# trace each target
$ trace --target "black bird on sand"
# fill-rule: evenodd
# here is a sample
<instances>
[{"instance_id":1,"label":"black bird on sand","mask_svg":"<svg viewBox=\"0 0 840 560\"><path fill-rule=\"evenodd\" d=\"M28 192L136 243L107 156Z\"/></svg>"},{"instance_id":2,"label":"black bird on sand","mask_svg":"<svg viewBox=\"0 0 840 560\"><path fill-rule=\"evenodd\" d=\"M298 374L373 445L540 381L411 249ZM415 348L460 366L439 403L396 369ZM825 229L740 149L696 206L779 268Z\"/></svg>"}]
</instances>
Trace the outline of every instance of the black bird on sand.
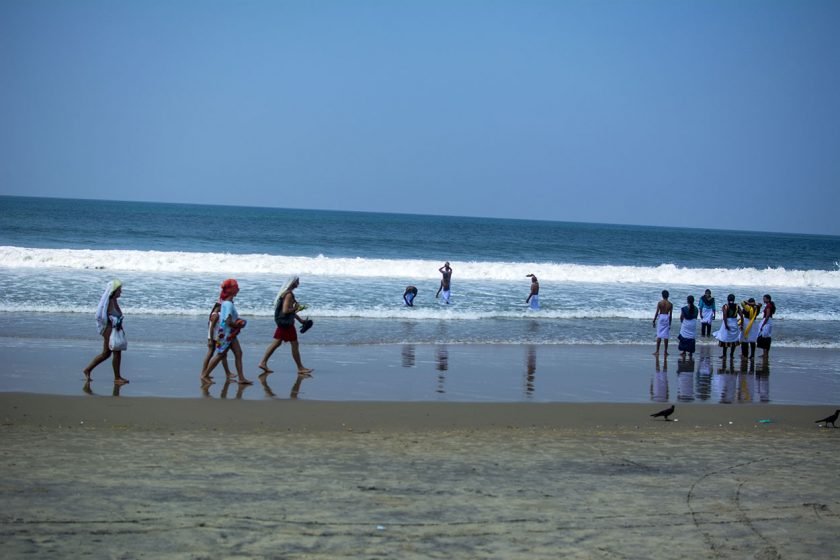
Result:
<instances>
[{"instance_id":1,"label":"black bird on sand","mask_svg":"<svg viewBox=\"0 0 840 560\"><path fill-rule=\"evenodd\" d=\"M815 423L825 423L825 427L827 427L829 423L836 429L835 423L840 415L840 408L831 415L823 419L815 421Z\"/></svg>"},{"instance_id":2,"label":"black bird on sand","mask_svg":"<svg viewBox=\"0 0 840 560\"><path fill-rule=\"evenodd\" d=\"M662 410L656 413L649 415L652 417L664 417L665 421L669 421L668 418L673 413L675 409L676 408L673 404L670 408Z\"/></svg>"}]
</instances>

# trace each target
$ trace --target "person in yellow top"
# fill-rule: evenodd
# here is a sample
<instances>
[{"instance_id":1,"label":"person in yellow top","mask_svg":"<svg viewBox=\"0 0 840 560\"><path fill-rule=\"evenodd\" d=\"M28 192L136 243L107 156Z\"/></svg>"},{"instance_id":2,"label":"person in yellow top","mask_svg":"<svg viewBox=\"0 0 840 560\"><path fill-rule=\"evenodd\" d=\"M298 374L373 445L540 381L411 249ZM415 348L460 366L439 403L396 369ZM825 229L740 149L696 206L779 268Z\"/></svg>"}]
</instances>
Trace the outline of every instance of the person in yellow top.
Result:
<instances>
[{"instance_id":1,"label":"person in yellow top","mask_svg":"<svg viewBox=\"0 0 840 560\"><path fill-rule=\"evenodd\" d=\"M741 303L741 311L742 315L740 341L742 357L751 359L754 359L756 344L760 330L757 320L762 305L756 303L755 298L749 298L748 300Z\"/></svg>"}]
</instances>

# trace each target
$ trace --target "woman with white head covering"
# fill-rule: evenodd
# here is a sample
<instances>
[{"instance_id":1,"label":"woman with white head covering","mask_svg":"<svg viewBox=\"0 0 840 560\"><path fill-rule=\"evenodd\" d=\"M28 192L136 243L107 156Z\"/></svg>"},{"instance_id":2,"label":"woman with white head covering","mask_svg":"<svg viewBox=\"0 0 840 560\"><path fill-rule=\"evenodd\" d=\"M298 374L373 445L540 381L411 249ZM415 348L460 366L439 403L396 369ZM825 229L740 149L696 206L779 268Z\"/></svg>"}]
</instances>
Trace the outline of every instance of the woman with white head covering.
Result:
<instances>
[{"instance_id":1,"label":"woman with white head covering","mask_svg":"<svg viewBox=\"0 0 840 560\"><path fill-rule=\"evenodd\" d=\"M123 314L119 305L118 300L121 294L122 284L120 280L114 279L108 283L97 307L95 315L98 333L103 337L103 351L95 357L83 371L87 382L91 381L92 370L102 362L113 356L112 364L114 373L114 385L126 384L130 381L122 377L120 372L121 362L121 350L117 349L112 350L109 343L113 329L122 331Z\"/></svg>"},{"instance_id":2,"label":"woman with white head covering","mask_svg":"<svg viewBox=\"0 0 840 560\"><path fill-rule=\"evenodd\" d=\"M295 319L303 326L300 332L305 332L313 323L309 320L303 320L296 314L305 308L295 300L294 291L300 284L299 276L293 275L286 280L274 300L274 316L277 327L274 334L274 339L267 348L263 358L258 367L263 370L262 377L273 372L268 366L268 362L275 350L285 341L290 343L291 353L297 367L299 376L309 376L312 370L303 366L300 355Z\"/></svg>"}]
</instances>

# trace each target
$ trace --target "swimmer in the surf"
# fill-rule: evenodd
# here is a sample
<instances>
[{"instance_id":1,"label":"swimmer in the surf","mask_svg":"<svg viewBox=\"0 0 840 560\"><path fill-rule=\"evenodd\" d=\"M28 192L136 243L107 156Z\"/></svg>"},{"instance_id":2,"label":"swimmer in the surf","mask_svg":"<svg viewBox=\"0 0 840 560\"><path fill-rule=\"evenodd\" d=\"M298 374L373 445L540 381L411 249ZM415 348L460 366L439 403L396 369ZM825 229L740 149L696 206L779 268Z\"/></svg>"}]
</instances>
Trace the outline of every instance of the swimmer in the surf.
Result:
<instances>
[{"instance_id":1,"label":"swimmer in the surf","mask_svg":"<svg viewBox=\"0 0 840 560\"><path fill-rule=\"evenodd\" d=\"M526 303L530 303L530 308L533 310L539 310L539 283L537 277L533 274L529 274L525 276L531 278L531 283L529 296L526 299Z\"/></svg>"},{"instance_id":2,"label":"swimmer in the surf","mask_svg":"<svg viewBox=\"0 0 840 560\"><path fill-rule=\"evenodd\" d=\"M450 304L450 285L452 270L448 261L438 270L442 275L441 283L435 297L437 298L442 292L443 296L443 300L446 304Z\"/></svg>"}]
</instances>

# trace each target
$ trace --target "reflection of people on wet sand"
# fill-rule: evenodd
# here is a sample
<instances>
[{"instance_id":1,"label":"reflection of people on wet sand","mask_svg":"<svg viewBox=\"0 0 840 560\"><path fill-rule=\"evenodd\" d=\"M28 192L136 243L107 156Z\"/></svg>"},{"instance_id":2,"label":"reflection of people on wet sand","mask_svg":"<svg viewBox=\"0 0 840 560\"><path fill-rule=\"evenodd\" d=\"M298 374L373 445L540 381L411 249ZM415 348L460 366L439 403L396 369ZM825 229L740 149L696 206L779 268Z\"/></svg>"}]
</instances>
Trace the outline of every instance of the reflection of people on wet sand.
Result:
<instances>
[{"instance_id":1,"label":"reflection of people on wet sand","mask_svg":"<svg viewBox=\"0 0 840 560\"><path fill-rule=\"evenodd\" d=\"M217 346L218 336L217 328L219 316L221 308L221 302L217 301L212 308L208 318L208 336L207 343L208 349L204 359L201 372L205 371L209 363L212 358ZM221 360L227 378L234 376L230 370L226 353Z\"/></svg>"},{"instance_id":2,"label":"reflection of people on wet sand","mask_svg":"<svg viewBox=\"0 0 840 560\"><path fill-rule=\"evenodd\" d=\"M728 371L724 361L716 376L718 391L715 395L720 397L719 403L724 404L728 404L734 402L736 391L736 384L737 380L734 369L731 363Z\"/></svg>"},{"instance_id":3,"label":"reflection of people on wet sand","mask_svg":"<svg viewBox=\"0 0 840 560\"><path fill-rule=\"evenodd\" d=\"M448 369L448 350L444 345L436 348L436 362L437 360L436 368L439 372L438 377L438 387L436 392L441 394L445 393L444 385L445 379L445 373Z\"/></svg>"},{"instance_id":4,"label":"reflection of people on wet sand","mask_svg":"<svg viewBox=\"0 0 840 560\"><path fill-rule=\"evenodd\" d=\"M702 346L699 350L699 362L697 366L696 381L696 396L701 400L708 400L711 395L712 367L710 351L712 350L707 346Z\"/></svg>"},{"instance_id":5,"label":"reflection of people on wet sand","mask_svg":"<svg viewBox=\"0 0 840 560\"><path fill-rule=\"evenodd\" d=\"M303 380L312 377L305 375L298 375L291 389L290 394L290 399L297 399L301 385ZM264 390L267 397L276 398L275 394L267 382L268 376L264 374L259 376L259 380Z\"/></svg>"},{"instance_id":6,"label":"reflection of people on wet sand","mask_svg":"<svg viewBox=\"0 0 840 560\"><path fill-rule=\"evenodd\" d=\"M668 348L669 334L672 318L673 304L668 299L670 293L666 290L662 290L662 299L658 302L653 320L653 325L657 330L656 346L655 355L659 354L661 340L664 340L664 355L668 355Z\"/></svg>"},{"instance_id":7,"label":"reflection of people on wet sand","mask_svg":"<svg viewBox=\"0 0 840 560\"><path fill-rule=\"evenodd\" d=\"M231 349L234 353L235 365L238 375L238 382L242 384L249 384L254 383L244 377L242 361L242 351L238 337L239 332L246 326L246 320L240 319L233 301L239 291L238 282L234 279L227 279L221 285L221 291L219 299L221 303L217 333L216 352L202 373L201 379L203 383L212 383L211 372Z\"/></svg>"},{"instance_id":8,"label":"reflection of people on wet sand","mask_svg":"<svg viewBox=\"0 0 840 560\"><path fill-rule=\"evenodd\" d=\"M651 400L655 402L667 402L669 399L668 379L667 370L667 354L664 358L664 362L662 362L662 367L660 367L660 360L658 355L656 355L655 362L655 371L651 379L651 384L650 388Z\"/></svg>"},{"instance_id":9,"label":"reflection of people on wet sand","mask_svg":"<svg viewBox=\"0 0 840 560\"><path fill-rule=\"evenodd\" d=\"M95 357L84 370L84 374L87 381L91 381L92 372L95 367L112 356L112 366L114 374L114 385L121 385L130 382L121 376L121 350L116 349L112 350L110 341L113 330L122 331L123 314L117 300L121 295L122 282L116 279L109 282L99 302L95 316L99 333L103 340L103 351Z\"/></svg>"},{"instance_id":10,"label":"reflection of people on wet sand","mask_svg":"<svg viewBox=\"0 0 840 560\"><path fill-rule=\"evenodd\" d=\"M403 295L403 298L406 306L410 306L413 307L413 302L417 295L418 289L412 285L407 286Z\"/></svg>"},{"instance_id":11,"label":"reflection of people on wet sand","mask_svg":"<svg viewBox=\"0 0 840 560\"><path fill-rule=\"evenodd\" d=\"M695 400L694 391L694 369L695 363L693 358L683 358L678 361L677 371L678 381L678 386L677 399L682 402L687 402Z\"/></svg>"},{"instance_id":12,"label":"reflection of people on wet sand","mask_svg":"<svg viewBox=\"0 0 840 560\"><path fill-rule=\"evenodd\" d=\"M755 369L756 382L757 386L757 390L761 402L769 402L769 380L770 370L768 357L765 353L761 357Z\"/></svg>"},{"instance_id":13,"label":"reflection of people on wet sand","mask_svg":"<svg viewBox=\"0 0 840 560\"><path fill-rule=\"evenodd\" d=\"M415 346L412 344L404 344L402 348L401 354L402 358L402 367L410 368L415 366Z\"/></svg>"},{"instance_id":14,"label":"reflection of people on wet sand","mask_svg":"<svg viewBox=\"0 0 840 560\"><path fill-rule=\"evenodd\" d=\"M436 299L442 292L444 303L449 304L451 295L450 288L452 269L448 261L438 270L442 275L440 286L436 294Z\"/></svg>"},{"instance_id":15,"label":"reflection of people on wet sand","mask_svg":"<svg viewBox=\"0 0 840 560\"><path fill-rule=\"evenodd\" d=\"M298 397L303 380L312 376L302 375L298 375L290 391L290 399L297 399Z\"/></svg>"},{"instance_id":16,"label":"reflection of people on wet sand","mask_svg":"<svg viewBox=\"0 0 840 560\"><path fill-rule=\"evenodd\" d=\"M296 300L294 293L300 282L298 276L292 276L283 284L274 301L274 316L277 327L274 334L274 339L268 346L258 367L263 370L262 376L273 372L268 366L268 362L274 352L284 341L289 342L293 359L297 367L297 374L302 375L311 375L312 370L303 366L300 355L297 331L295 327L295 320L305 327L305 321L296 314L304 308Z\"/></svg>"},{"instance_id":17,"label":"reflection of people on wet sand","mask_svg":"<svg viewBox=\"0 0 840 560\"><path fill-rule=\"evenodd\" d=\"M526 351L526 365L525 388L526 396L530 397L534 391L535 384L534 383L537 366L536 345L528 345Z\"/></svg>"},{"instance_id":18,"label":"reflection of people on wet sand","mask_svg":"<svg viewBox=\"0 0 840 560\"><path fill-rule=\"evenodd\" d=\"M83 392L89 395L94 396L95 394L92 389L90 380L86 380L83 386ZM120 397L120 391L125 384L114 384L112 388L112 397Z\"/></svg>"},{"instance_id":19,"label":"reflection of people on wet sand","mask_svg":"<svg viewBox=\"0 0 840 560\"><path fill-rule=\"evenodd\" d=\"M525 276L531 278L530 292L526 300L526 304L530 302L530 309L535 310L539 310L539 283L537 277L533 274L529 274Z\"/></svg>"}]
</instances>

